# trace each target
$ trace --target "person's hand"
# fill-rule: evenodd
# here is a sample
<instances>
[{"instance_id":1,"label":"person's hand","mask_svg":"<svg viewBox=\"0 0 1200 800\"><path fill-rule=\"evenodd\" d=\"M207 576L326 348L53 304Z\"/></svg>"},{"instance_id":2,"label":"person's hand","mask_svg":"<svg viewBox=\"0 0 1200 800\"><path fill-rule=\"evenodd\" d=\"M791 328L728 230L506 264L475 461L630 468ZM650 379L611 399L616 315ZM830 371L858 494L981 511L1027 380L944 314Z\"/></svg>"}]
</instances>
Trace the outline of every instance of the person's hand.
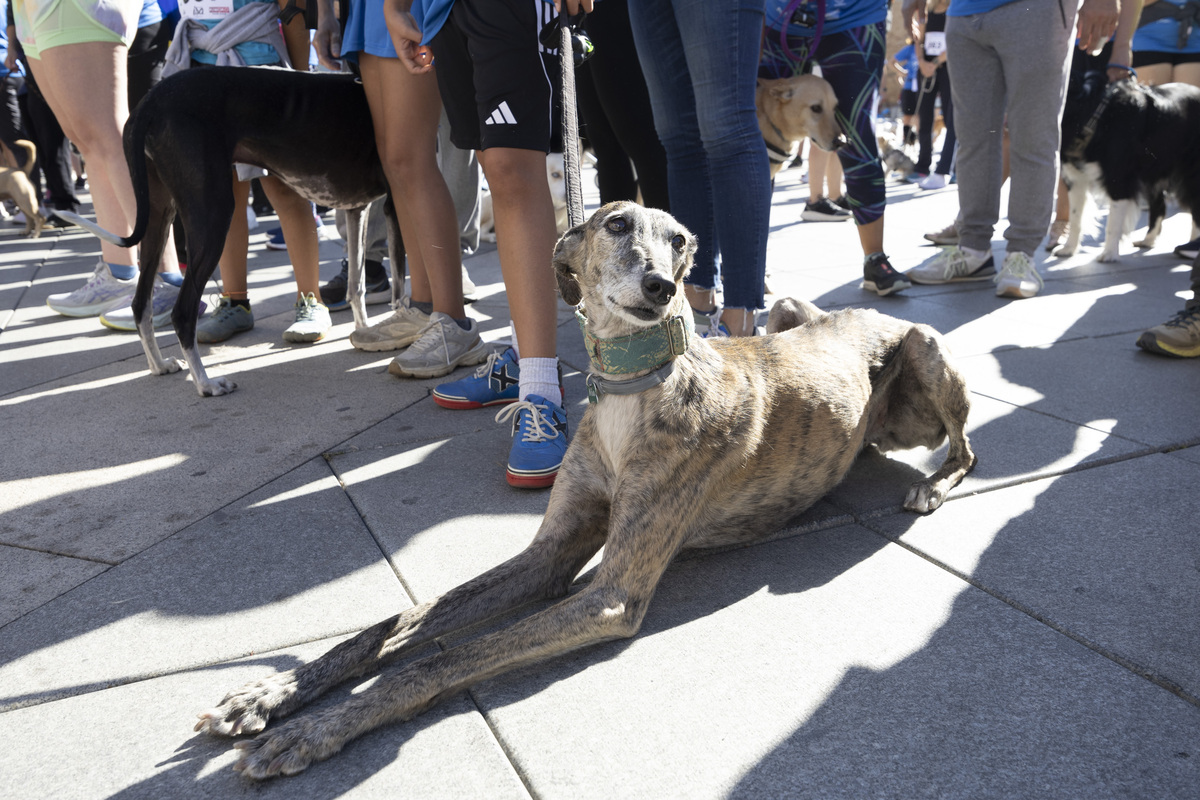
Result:
<instances>
[{"instance_id":1,"label":"person's hand","mask_svg":"<svg viewBox=\"0 0 1200 800\"><path fill-rule=\"evenodd\" d=\"M412 5L404 0L384 0L384 13L386 24L394 46L401 61L412 74L423 74L433 70L433 63L427 48L420 46L423 35L417 26L415 19L408 10Z\"/></svg>"},{"instance_id":2,"label":"person's hand","mask_svg":"<svg viewBox=\"0 0 1200 800\"><path fill-rule=\"evenodd\" d=\"M11 72L17 68L17 57L14 49L9 48L5 60L5 68Z\"/></svg>"},{"instance_id":3,"label":"person's hand","mask_svg":"<svg viewBox=\"0 0 1200 800\"><path fill-rule=\"evenodd\" d=\"M920 41L923 36L923 31L926 20L926 6L924 0L903 0L902 11L905 33L915 42Z\"/></svg>"},{"instance_id":4,"label":"person's hand","mask_svg":"<svg viewBox=\"0 0 1200 800\"><path fill-rule=\"evenodd\" d=\"M918 59L918 67L922 76L926 77L930 77L936 74L939 65L937 61L928 61L924 59Z\"/></svg>"},{"instance_id":5,"label":"person's hand","mask_svg":"<svg viewBox=\"0 0 1200 800\"><path fill-rule=\"evenodd\" d=\"M593 12L593 0L566 0L568 15L573 17L577 15L581 8L588 13ZM561 12L561 8L562 0L554 0L555 10Z\"/></svg>"},{"instance_id":6,"label":"person's hand","mask_svg":"<svg viewBox=\"0 0 1200 800\"><path fill-rule=\"evenodd\" d=\"M1115 31L1119 18L1120 0L1085 0L1078 13L1077 32L1080 50L1091 53L1097 52Z\"/></svg>"},{"instance_id":7,"label":"person's hand","mask_svg":"<svg viewBox=\"0 0 1200 800\"><path fill-rule=\"evenodd\" d=\"M319 63L329 69L340 71L343 67L340 59L341 37L341 27L332 6L331 0L321 0L318 4L318 23L313 42Z\"/></svg>"},{"instance_id":8,"label":"person's hand","mask_svg":"<svg viewBox=\"0 0 1200 800\"><path fill-rule=\"evenodd\" d=\"M1127 42L1123 47L1114 40L1114 46L1110 57L1109 66L1107 70L1107 78L1110 83L1127 78L1131 78L1136 82L1136 73L1131 70L1132 58L1132 52Z\"/></svg>"}]
</instances>

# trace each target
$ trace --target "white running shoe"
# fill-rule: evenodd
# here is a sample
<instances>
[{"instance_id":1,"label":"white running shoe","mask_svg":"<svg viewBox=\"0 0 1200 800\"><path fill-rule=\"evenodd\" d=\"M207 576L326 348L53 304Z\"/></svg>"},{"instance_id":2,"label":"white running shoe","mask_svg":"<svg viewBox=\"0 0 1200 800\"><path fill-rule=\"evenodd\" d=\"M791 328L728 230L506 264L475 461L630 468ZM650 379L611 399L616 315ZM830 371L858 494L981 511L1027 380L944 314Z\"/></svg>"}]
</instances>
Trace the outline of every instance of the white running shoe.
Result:
<instances>
[{"instance_id":1,"label":"white running shoe","mask_svg":"<svg viewBox=\"0 0 1200 800\"><path fill-rule=\"evenodd\" d=\"M151 305L153 325L155 329L162 327L170 322L171 314L181 288L165 282L158 273L154 280ZM136 331L136 324L132 308L132 295L128 300L102 313L99 318L101 323L108 328L125 331Z\"/></svg>"},{"instance_id":2,"label":"white running shoe","mask_svg":"<svg viewBox=\"0 0 1200 800\"><path fill-rule=\"evenodd\" d=\"M46 303L54 311L65 316L74 317L96 316L121 303L130 300L136 288L137 279L121 280L114 277L104 261L100 260L90 278L83 286L69 293L55 294L48 297Z\"/></svg>"},{"instance_id":3,"label":"white running shoe","mask_svg":"<svg viewBox=\"0 0 1200 800\"><path fill-rule=\"evenodd\" d=\"M982 256L973 255L959 246L955 245L943 248L942 252L930 261L907 271L905 275L914 283L929 285L939 285L955 282L990 280L995 274L994 260L990 252Z\"/></svg>"},{"instance_id":4,"label":"white running shoe","mask_svg":"<svg viewBox=\"0 0 1200 800\"><path fill-rule=\"evenodd\" d=\"M288 342L315 342L323 339L332 327L330 315L328 308L318 300L314 293L310 292L300 297L295 304L296 315L294 323L283 332L282 338Z\"/></svg>"},{"instance_id":5,"label":"white running shoe","mask_svg":"<svg viewBox=\"0 0 1200 800\"><path fill-rule=\"evenodd\" d=\"M994 279L997 286L996 296L1023 299L1035 297L1044 285L1044 281L1038 273L1030 255L1017 251L1006 254L1001 271Z\"/></svg>"},{"instance_id":6,"label":"white running shoe","mask_svg":"<svg viewBox=\"0 0 1200 800\"><path fill-rule=\"evenodd\" d=\"M429 322L430 316L411 306L411 296L404 296L396 307L392 315L380 322L365 328L357 328L350 335L349 340L356 349L371 352L389 351L403 348L409 345L419 337Z\"/></svg>"}]
</instances>

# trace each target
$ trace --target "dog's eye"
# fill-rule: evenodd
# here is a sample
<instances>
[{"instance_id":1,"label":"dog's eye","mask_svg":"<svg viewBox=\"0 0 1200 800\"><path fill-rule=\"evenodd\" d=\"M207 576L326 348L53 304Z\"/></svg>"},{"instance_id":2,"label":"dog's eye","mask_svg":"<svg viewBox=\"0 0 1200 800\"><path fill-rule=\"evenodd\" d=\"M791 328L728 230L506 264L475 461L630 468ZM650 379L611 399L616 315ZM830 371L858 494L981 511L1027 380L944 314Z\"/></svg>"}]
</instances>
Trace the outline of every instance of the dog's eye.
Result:
<instances>
[{"instance_id":1,"label":"dog's eye","mask_svg":"<svg viewBox=\"0 0 1200 800\"><path fill-rule=\"evenodd\" d=\"M686 240L684 236L680 234L677 234L671 238L671 244L674 249L679 252L683 251L686 244Z\"/></svg>"},{"instance_id":2,"label":"dog's eye","mask_svg":"<svg viewBox=\"0 0 1200 800\"><path fill-rule=\"evenodd\" d=\"M606 221L606 228L612 232L617 233L622 233L627 230L628 224L626 220L622 217L616 217Z\"/></svg>"},{"instance_id":3,"label":"dog's eye","mask_svg":"<svg viewBox=\"0 0 1200 800\"><path fill-rule=\"evenodd\" d=\"M822 104L818 103L814 104L810 107L814 114L821 114L823 110Z\"/></svg>"}]
</instances>

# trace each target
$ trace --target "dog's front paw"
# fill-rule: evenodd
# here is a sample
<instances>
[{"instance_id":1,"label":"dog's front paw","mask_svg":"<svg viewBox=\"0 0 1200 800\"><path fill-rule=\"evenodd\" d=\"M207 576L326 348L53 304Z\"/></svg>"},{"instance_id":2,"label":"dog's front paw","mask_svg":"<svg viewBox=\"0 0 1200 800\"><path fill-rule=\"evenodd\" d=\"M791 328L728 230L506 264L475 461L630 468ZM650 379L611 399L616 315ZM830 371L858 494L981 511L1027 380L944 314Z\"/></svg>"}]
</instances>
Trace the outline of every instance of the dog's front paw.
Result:
<instances>
[{"instance_id":1,"label":"dog's front paw","mask_svg":"<svg viewBox=\"0 0 1200 800\"><path fill-rule=\"evenodd\" d=\"M1140 249L1150 249L1155 246L1157 237L1148 237L1134 242L1133 243L1134 246Z\"/></svg>"},{"instance_id":2,"label":"dog's front paw","mask_svg":"<svg viewBox=\"0 0 1200 800\"><path fill-rule=\"evenodd\" d=\"M1069 244L1069 243L1060 246L1053 250L1053 256L1060 258L1065 258L1073 256L1077 250L1077 244Z\"/></svg>"},{"instance_id":3,"label":"dog's front paw","mask_svg":"<svg viewBox=\"0 0 1200 800\"><path fill-rule=\"evenodd\" d=\"M187 362L178 358L165 358L155 364L153 368L153 374L161 376L179 372L187 367Z\"/></svg>"},{"instance_id":4,"label":"dog's front paw","mask_svg":"<svg viewBox=\"0 0 1200 800\"><path fill-rule=\"evenodd\" d=\"M237 386L232 380L224 377L218 377L196 381L196 387L201 397L212 397L225 395L233 392Z\"/></svg>"},{"instance_id":5,"label":"dog's front paw","mask_svg":"<svg viewBox=\"0 0 1200 800\"><path fill-rule=\"evenodd\" d=\"M1119 260L1119 249L1113 246L1112 248L1105 246L1097 258L1097 262L1106 263L1112 263Z\"/></svg>"},{"instance_id":6,"label":"dog's front paw","mask_svg":"<svg viewBox=\"0 0 1200 800\"><path fill-rule=\"evenodd\" d=\"M334 734L329 725L319 717L314 717L295 720L249 740L236 743L234 747L242 752L233 768L244 776L256 780L260 780L281 775L295 775L307 768L312 763L326 759L339 752L344 743L341 737Z\"/></svg>"},{"instance_id":7,"label":"dog's front paw","mask_svg":"<svg viewBox=\"0 0 1200 800\"><path fill-rule=\"evenodd\" d=\"M941 506L945 499L946 491L926 481L919 481L912 485L906 497L903 507L907 510L923 514L929 513Z\"/></svg>"},{"instance_id":8,"label":"dog's front paw","mask_svg":"<svg viewBox=\"0 0 1200 800\"><path fill-rule=\"evenodd\" d=\"M236 736L243 733L256 733L263 730L270 718L285 713L284 704L296 694L294 672L290 671L250 683L228 694L217 707L200 714L194 729L216 735Z\"/></svg>"}]
</instances>

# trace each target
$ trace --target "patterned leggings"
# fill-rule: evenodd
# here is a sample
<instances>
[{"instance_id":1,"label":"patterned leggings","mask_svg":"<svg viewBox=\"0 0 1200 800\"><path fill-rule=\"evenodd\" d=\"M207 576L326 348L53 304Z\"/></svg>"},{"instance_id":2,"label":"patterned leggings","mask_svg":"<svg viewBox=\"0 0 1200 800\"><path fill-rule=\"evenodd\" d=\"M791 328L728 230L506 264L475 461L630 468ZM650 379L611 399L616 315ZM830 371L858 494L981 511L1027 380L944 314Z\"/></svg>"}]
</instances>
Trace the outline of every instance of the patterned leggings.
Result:
<instances>
[{"instance_id":1,"label":"patterned leggings","mask_svg":"<svg viewBox=\"0 0 1200 800\"><path fill-rule=\"evenodd\" d=\"M807 54L808 39L789 37L788 46L801 61L790 60L783 51L778 30L766 29L760 73L763 77L787 77L811 71L812 62L819 64L822 76L831 84L838 99L838 117L849 143L837 151L844 170L848 196L856 223L862 226L883 217L886 200L884 171L880 162L874 129L874 117L878 101L879 82L885 60L886 28L882 22L822 36L814 53Z\"/></svg>"}]
</instances>

